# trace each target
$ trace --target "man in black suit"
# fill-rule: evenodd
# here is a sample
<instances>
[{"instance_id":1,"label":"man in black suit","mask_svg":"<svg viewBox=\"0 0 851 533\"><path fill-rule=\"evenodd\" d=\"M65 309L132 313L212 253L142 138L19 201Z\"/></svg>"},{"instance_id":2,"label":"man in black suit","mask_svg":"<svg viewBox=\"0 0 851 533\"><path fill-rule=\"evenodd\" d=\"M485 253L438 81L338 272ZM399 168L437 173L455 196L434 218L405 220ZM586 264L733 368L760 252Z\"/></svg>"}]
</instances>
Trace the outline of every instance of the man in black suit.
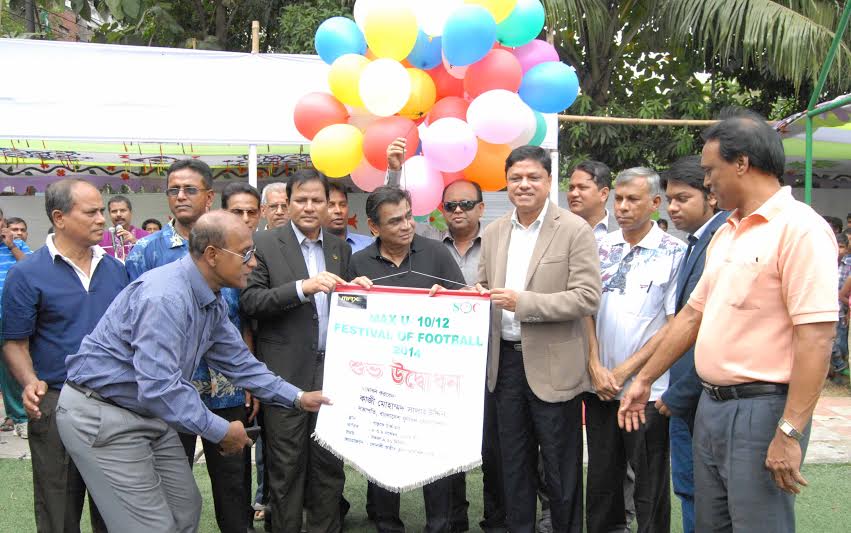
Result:
<instances>
[{"instance_id":1,"label":"man in black suit","mask_svg":"<svg viewBox=\"0 0 851 533\"><path fill-rule=\"evenodd\" d=\"M290 223L255 235L257 265L240 297L241 308L248 317L257 320L256 356L275 373L304 390L322 389L325 344L329 309L327 296L342 279L339 274L348 272L351 252L346 242L322 230L322 223L327 215L329 192L328 178L313 170L299 170L292 175L286 185ZM337 532L341 530L340 503L345 479L342 462L311 439L317 419L315 414L264 405L263 410L266 467L269 471L271 526L275 533L292 533L302 530L302 509L307 509L307 530L313 532Z\"/></svg>"},{"instance_id":2,"label":"man in black suit","mask_svg":"<svg viewBox=\"0 0 851 533\"><path fill-rule=\"evenodd\" d=\"M681 264L677 282L676 301L676 312L680 311L685 305L690 295L703 273L706 249L716 231L726 220L728 212L717 212L715 198L704 185L704 171L700 165L700 156L688 156L677 160L663 177L663 184L669 204L668 210L676 229L689 233L687 253ZM674 490L681 501L684 533L694 532L694 488L691 433L693 428L694 418L702 388L694 367L694 352L693 347L670 368L669 388L655 404L661 413L671 417L669 428L671 447L671 467Z\"/></svg>"}]
</instances>

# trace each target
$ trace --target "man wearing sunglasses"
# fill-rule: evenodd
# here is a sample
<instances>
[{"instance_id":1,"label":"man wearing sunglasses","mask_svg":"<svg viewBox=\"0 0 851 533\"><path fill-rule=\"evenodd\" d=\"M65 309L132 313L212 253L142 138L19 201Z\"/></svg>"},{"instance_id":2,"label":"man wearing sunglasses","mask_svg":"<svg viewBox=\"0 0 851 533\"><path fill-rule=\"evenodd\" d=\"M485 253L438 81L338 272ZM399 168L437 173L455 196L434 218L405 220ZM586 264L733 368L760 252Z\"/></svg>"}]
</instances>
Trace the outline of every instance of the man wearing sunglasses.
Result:
<instances>
[{"instance_id":1,"label":"man wearing sunglasses","mask_svg":"<svg viewBox=\"0 0 851 533\"><path fill-rule=\"evenodd\" d=\"M237 385L251 391L263 400L288 409L313 411L330 402L319 391L305 392L273 374L253 356L228 317L228 307L220 291L226 288L242 289L256 264L252 232L236 215L218 210L199 219L190 233L188 255L136 280L118 295L111 310L84 340L76 353L67 357L67 382L60 395L57 416L59 434L101 509L109 531L198 531L202 500L175 429L215 442L224 454L239 455L252 443L241 421L229 421L206 408L190 379L202 359Z\"/></svg>"},{"instance_id":2,"label":"man wearing sunglasses","mask_svg":"<svg viewBox=\"0 0 851 533\"><path fill-rule=\"evenodd\" d=\"M190 231L198 219L211 208L215 193L212 189L212 171L206 163L197 159L185 159L174 162L167 170L167 184L166 195L169 207L174 219L160 231L139 240L128 255L125 264L130 281L134 280L147 271L172 262L188 254L188 239Z\"/></svg>"}]
</instances>

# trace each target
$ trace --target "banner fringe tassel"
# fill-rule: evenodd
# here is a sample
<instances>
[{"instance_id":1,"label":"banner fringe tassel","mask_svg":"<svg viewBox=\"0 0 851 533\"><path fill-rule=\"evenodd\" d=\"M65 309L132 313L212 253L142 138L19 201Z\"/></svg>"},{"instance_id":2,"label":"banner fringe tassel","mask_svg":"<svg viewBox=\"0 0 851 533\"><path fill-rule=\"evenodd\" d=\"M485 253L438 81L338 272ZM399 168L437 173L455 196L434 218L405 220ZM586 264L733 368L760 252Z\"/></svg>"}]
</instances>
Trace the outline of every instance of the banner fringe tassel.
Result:
<instances>
[{"instance_id":1,"label":"banner fringe tassel","mask_svg":"<svg viewBox=\"0 0 851 533\"><path fill-rule=\"evenodd\" d=\"M482 463L481 459L455 468L453 468L419 482L406 485L400 487L388 485L377 480L371 476L358 464L343 457L336 448L320 437L314 432L311 436L318 444L330 452L339 459L366 477L369 481L382 488L391 492L398 493L407 492L416 489L433 482L451 475L471 470L481 465Z\"/></svg>"}]
</instances>

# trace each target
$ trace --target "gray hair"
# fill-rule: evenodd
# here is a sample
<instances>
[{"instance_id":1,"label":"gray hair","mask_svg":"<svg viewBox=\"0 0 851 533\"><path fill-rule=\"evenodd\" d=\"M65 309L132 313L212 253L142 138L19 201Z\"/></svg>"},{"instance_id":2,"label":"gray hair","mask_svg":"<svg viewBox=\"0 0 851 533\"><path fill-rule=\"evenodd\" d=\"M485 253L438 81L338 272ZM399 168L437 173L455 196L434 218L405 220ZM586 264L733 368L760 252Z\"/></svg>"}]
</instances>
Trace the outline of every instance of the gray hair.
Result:
<instances>
[{"instance_id":1,"label":"gray hair","mask_svg":"<svg viewBox=\"0 0 851 533\"><path fill-rule=\"evenodd\" d=\"M661 179L658 173L651 169L646 167L635 167L621 171L615 179L615 186L629 183L636 178L642 177L646 179L651 197L662 196L663 192L661 185Z\"/></svg>"},{"instance_id":2,"label":"gray hair","mask_svg":"<svg viewBox=\"0 0 851 533\"><path fill-rule=\"evenodd\" d=\"M74 203L73 190L76 185L81 184L89 184L84 180L76 178L68 178L53 183L48 186L45 193L45 208L49 221L53 223L52 213L57 210L65 214L69 213L73 209Z\"/></svg>"},{"instance_id":3,"label":"gray hair","mask_svg":"<svg viewBox=\"0 0 851 533\"><path fill-rule=\"evenodd\" d=\"M267 205L268 201L268 197L267 192L278 193L282 193L286 195L286 183L282 182L275 182L265 186L262 191L261 200L261 205Z\"/></svg>"}]
</instances>

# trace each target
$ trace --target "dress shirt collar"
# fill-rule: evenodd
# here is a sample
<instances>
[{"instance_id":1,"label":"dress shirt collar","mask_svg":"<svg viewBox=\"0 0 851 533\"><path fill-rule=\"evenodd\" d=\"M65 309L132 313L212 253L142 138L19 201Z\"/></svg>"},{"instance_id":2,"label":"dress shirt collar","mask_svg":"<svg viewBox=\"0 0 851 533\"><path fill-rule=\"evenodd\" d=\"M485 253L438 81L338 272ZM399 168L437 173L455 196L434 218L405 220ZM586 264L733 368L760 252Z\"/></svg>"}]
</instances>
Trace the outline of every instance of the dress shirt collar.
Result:
<instances>
[{"instance_id":1,"label":"dress shirt collar","mask_svg":"<svg viewBox=\"0 0 851 533\"><path fill-rule=\"evenodd\" d=\"M192 292L200 308L204 308L217 300L216 295L212 290L207 282L200 272L191 256L187 255L178 260L181 267L187 274Z\"/></svg>"},{"instance_id":2,"label":"dress shirt collar","mask_svg":"<svg viewBox=\"0 0 851 533\"><path fill-rule=\"evenodd\" d=\"M455 242L455 238L452 236L451 232L447 229L439 233L439 240L443 242L448 240L453 243ZM476 236L473 238L473 242L482 240L483 230L481 224L479 224L478 229Z\"/></svg>"},{"instance_id":3,"label":"dress shirt collar","mask_svg":"<svg viewBox=\"0 0 851 533\"><path fill-rule=\"evenodd\" d=\"M516 207L513 211L511 219L512 227L526 230L539 228L543 223L544 219L549 208L549 200L541 211L535 221L532 222L528 227L524 227L518 220Z\"/></svg>"},{"instance_id":4,"label":"dress shirt collar","mask_svg":"<svg viewBox=\"0 0 851 533\"><path fill-rule=\"evenodd\" d=\"M305 240L309 240L307 236L303 234L295 224L291 220L290 222L291 226L295 234L296 238L300 245L303 245ZM324 235L324 230L320 229L320 233L318 238L315 242L322 243Z\"/></svg>"},{"instance_id":5,"label":"dress shirt collar","mask_svg":"<svg viewBox=\"0 0 851 533\"><path fill-rule=\"evenodd\" d=\"M176 230L174 227L174 220L171 220L163 229L163 234L169 241L169 248L175 248L184 246L187 242Z\"/></svg>"},{"instance_id":6,"label":"dress shirt collar","mask_svg":"<svg viewBox=\"0 0 851 533\"><path fill-rule=\"evenodd\" d=\"M60 253L56 247L54 242L55 234L52 233L47 236L45 243L51 256L52 260L55 260L57 256L67 260L67 258ZM94 245L90 247L92 254L92 259L98 260L104 256L106 252L100 245Z\"/></svg>"},{"instance_id":7,"label":"dress shirt collar","mask_svg":"<svg viewBox=\"0 0 851 533\"><path fill-rule=\"evenodd\" d=\"M600 220L593 228L596 232L596 229L602 227L608 234L610 214L608 210L604 208L604 216L601 221Z\"/></svg>"},{"instance_id":8,"label":"dress shirt collar","mask_svg":"<svg viewBox=\"0 0 851 533\"><path fill-rule=\"evenodd\" d=\"M637 247L647 249L658 249L665 234L658 226L655 221L651 221L652 225L650 231L634 246ZM623 229L617 231L612 241L612 244L628 244L623 235Z\"/></svg>"},{"instance_id":9,"label":"dress shirt collar","mask_svg":"<svg viewBox=\"0 0 851 533\"><path fill-rule=\"evenodd\" d=\"M696 239L700 239L707 230L708 227L712 224L714 220L720 216L724 215L727 212L723 211L719 211L713 215L707 222L696 231L695 231L693 235Z\"/></svg>"},{"instance_id":10,"label":"dress shirt collar","mask_svg":"<svg viewBox=\"0 0 851 533\"><path fill-rule=\"evenodd\" d=\"M737 209L731 214L727 220L735 229L745 220L754 217L759 217L768 222L790 205L794 200L790 186L783 186L776 192L757 209L752 213L743 219L739 210Z\"/></svg>"}]
</instances>

